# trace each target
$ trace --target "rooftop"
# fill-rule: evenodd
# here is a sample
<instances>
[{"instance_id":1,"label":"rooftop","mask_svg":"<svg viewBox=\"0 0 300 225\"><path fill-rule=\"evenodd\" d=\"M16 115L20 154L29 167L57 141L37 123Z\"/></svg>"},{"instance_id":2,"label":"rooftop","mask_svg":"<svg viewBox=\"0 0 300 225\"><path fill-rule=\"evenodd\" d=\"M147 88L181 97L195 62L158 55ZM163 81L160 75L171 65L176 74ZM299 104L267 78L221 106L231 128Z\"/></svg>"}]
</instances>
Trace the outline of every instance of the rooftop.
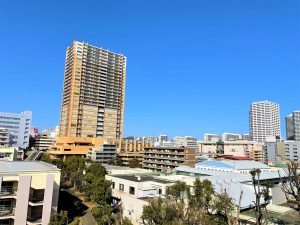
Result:
<instances>
[{"instance_id":1,"label":"rooftop","mask_svg":"<svg viewBox=\"0 0 300 225\"><path fill-rule=\"evenodd\" d=\"M46 163L41 161L15 161L11 162L7 161L0 161L0 173L8 173L17 172L36 171L47 171L52 170L59 171L59 169L55 166L51 164Z\"/></svg>"},{"instance_id":2,"label":"rooftop","mask_svg":"<svg viewBox=\"0 0 300 225\"><path fill-rule=\"evenodd\" d=\"M175 167L176 173L187 174L193 174L193 176L209 176L209 178L218 179L234 180L240 182L251 182L252 178L250 174L243 174L231 172L227 172L211 170L195 168L190 167L186 166L180 166L176 168ZM281 175L281 177L285 177L287 176L283 169L278 168L273 171L266 171L261 173L260 176L260 180L264 180L279 179Z\"/></svg>"},{"instance_id":3,"label":"rooftop","mask_svg":"<svg viewBox=\"0 0 300 225\"><path fill-rule=\"evenodd\" d=\"M120 174L118 175L111 175L114 177L131 181L139 182L143 182L150 181L159 183L164 184L174 183L174 181L163 179L161 179L150 174L141 174L137 175L133 174Z\"/></svg>"},{"instance_id":4,"label":"rooftop","mask_svg":"<svg viewBox=\"0 0 300 225\"><path fill-rule=\"evenodd\" d=\"M247 157L239 156L227 155L224 155L215 157L216 159L223 158L233 160L251 160L251 158Z\"/></svg>"},{"instance_id":5,"label":"rooftop","mask_svg":"<svg viewBox=\"0 0 300 225\"><path fill-rule=\"evenodd\" d=\"M251 160L224 160L220 161L214 160L207 160L209 161L200 162L195 165L203 167L209 167L225 169L240 170L251 170L255 168L256 169L271 169L271 167L259 162Z\"/></svg>"}]
</instances>

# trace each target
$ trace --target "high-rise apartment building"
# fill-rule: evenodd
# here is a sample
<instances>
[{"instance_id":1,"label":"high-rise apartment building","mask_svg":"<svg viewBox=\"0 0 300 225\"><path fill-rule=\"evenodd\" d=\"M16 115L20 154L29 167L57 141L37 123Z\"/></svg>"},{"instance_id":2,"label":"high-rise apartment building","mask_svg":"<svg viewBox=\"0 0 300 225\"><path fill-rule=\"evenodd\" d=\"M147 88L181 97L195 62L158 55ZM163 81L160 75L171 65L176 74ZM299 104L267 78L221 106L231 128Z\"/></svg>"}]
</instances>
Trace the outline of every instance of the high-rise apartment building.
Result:
<instances>
[{"instance_id":1,"label":"high-rise apartment building","mask_svg":"<svg viewBox=\"0 0 300 225\"><path fill-rule=\"evenodd\" d=\"M0 112L0 128L6 128L8 132L12 134L12 141L11 146L16 147L24 148L24 149L28 147L29 143L29 139L30 131L32 120L32 112L30 111L23 111L25 112L18 113L14 113Z\"/></svg>"},{"instance_id":2,"label":"high-rise apartment building","mask_svg":"<svg viewBox=\"0 0 300 225\"><path fill-rule=\"evenodd\" d=\"M256 141L261 143L265 142L266 138L279 136L279 138L281 133L280 130L280 114L279 105L275 103L267 101L262 101L258 102L251 103L249 115L250 123L250 134L253 141Z\"/></svg>"},{"instance_id":3,"label":"high-rise apartment building","mask_svg":"<svg viewBox=\"0 0 300 225\"><path fill-rule=\"evenodd\" d=\"M125 93L126 62L126 58L123 54L118 54L84 43L74 41L72 46L67 47L61 111L59 137L57 140L52 153L63 154L86 154L89 147L103 143L105 140L112 141L121 140L123 133L124 103Z\"/></svg>"},{"instance_id":4,"label":"high-rise apartment building","mask_svg":"<svg viewBox=\"0 0 300 225\"><path fill-rule=\"evenodd\" d=\"M300 111L294 111L294 112L285 118L286 124L286 136L287 140L291 140L300 141Z\"/></svg>"}]
</instances>

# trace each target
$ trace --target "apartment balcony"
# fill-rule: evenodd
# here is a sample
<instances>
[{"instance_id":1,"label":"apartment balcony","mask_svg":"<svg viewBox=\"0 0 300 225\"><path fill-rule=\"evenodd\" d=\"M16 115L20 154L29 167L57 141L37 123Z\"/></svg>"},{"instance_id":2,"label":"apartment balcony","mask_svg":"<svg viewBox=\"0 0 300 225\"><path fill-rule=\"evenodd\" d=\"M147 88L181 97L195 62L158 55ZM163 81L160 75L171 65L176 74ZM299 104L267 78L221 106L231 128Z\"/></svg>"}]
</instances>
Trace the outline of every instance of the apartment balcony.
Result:
<instances>
[{"instance_id":1,"label":"apartment balcony","mask_svg":"<svg viewBox=\"0 0 300 225\"><path fill-rule=\"evenodd\" d=\"M42 223L42 216L40 215L36 216L27 216L27 225L38 225Z\"/></svg>"},{"instance_id":2,"label":"apartment balcony","mask_svg":"<svg viewBox=\"0 0 300 225\"><path fill-rule=\"evenodd\" d=\"M2 220L13 219L15 215L15 208L7 207L0 207L0 221Z\"/></svg>"},{"instance_id":3,"label":"apartment balcony","mask_svg":"<svg viewBox=\"0 0 300 225\"><path fill-rule=\"evenodd\" d=\"M0 199L3 199L16 198L16 196L17 190L12 187L2 187L0 193Z\"/></svg>"},{"instance_id":4,"label":"apartment balcony","mask_svg":"<svg viewBox=\"0 0 300 225\"><path fill-rule=\"evenodd\" d=\"M37 189L31 188L29 198L29 205L32 206L42 206L44 202L44 189Z\"/></svg>"},{"instance_id":5,"label":"apartment balcony","mask_svg":"<svg viewBox=\"0 0 300 225\"><path fill-rule=\"evenodd\" d=\"M45 203L44 202L43 198L35 198L31 196L29 198L29 205L32 206L41 206Z\"/></svg>"}]
</instances>

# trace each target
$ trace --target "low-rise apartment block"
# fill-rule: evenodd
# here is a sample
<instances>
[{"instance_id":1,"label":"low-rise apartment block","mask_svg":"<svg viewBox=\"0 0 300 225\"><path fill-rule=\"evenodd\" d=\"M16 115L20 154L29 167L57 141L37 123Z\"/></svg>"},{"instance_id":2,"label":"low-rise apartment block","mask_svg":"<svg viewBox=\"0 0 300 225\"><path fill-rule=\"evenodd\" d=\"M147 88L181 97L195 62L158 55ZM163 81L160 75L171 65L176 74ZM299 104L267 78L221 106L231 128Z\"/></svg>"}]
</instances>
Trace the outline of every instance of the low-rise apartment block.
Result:
<instances>
[{"instance_id":1,"label":"low-rise apartment block","mask_svg":"<svg viewBox=\"0 0 300 225\"><path fill-rule=\"evenodd\" d=\"M193 149L182 147L153 147L149 148L145 148L144 151L144 155L143 168L152 170L157 171L171 171L175 169L177 167L181 165L193 166L195 163L195 149Z\"/></svg>"},{"instance_id":2,"label":"low-rise apartment block","mask_svg":"<svg viewBox=\"0 0 300 225\"><path fill-rule=\"evenodd\" d=\"M139 161L140 166L144 165L143 164L143 156L144 156L143 152L120 152L122 153L118 153L118 156L121 160L123 166L129 166L129 162L134 159L138 159Z\"/></svg>"},{"instance_id":3,"label":"low-rise apartment block","mask_svg":"<svg viewBox=\"0 0 300 225\"><path fill-rule=\"evenodd\" d=\"M44 151L49 150L49 147L55 144L55 138L48 135L49 134L43 133L45 134L41 133L43 134L38 134L31 142L31 147L35 149L35 150L39 150Z\"/></svg>"},{"instance_id":4,"label":"low-rise apartment block","mask_svg":"<svg viewBox=\"0 0 300 225\"><path fill-rule=\"evenodd\" d=\"M12 144L12 139L13 135L9 132L7 128L1 128L0 126L0 147L10 147Z\"/></svg>"},{"instance_id":5,"label":"low-rise apartment block","mask_svg":"<svg viewBox=\"0 0 300 225\"><path fill-rule=\"evenodd\" d=\"M240 134L228 133L225 133L221 134L205 134L204 137L204 141L231 141L246 140L250 141L251 139L250 135L248 134Z\"/></svg>"},{"instance_id":6,"label":"low-rise apartment block","mask_svg":"<svg viewBox=\"0 0 300 225\"><path fill-rule=\"evenodd\" d=\"M21 149L14 147L0 147L0 161L12 161L23 160L24 156L24 151Z\"/></svg>"},{"instance_id":7,"label":"low-rise apartment block","mask_svg":"<svg viewBox=\"0 0 300 225\"><path fill-rule=\"evenodd\" d=\"M151 147L153 146L155 142L153 142L153 141L141 138L129 137L122 139L118 146L118 152L143 152L145 147Z\"/></svg>"},{"instance_id":8,"label":"low-rise apartment block","mask_svg":"<svg viewBox=\"0 0 300 225\"><path fill-rule=\"evenodd\" d=\"M267 141L264 147L265 148L265 152L266 162L269 164L274 164L283 161L296 161L300 162L300 141L294 141L278 140L275 140L271 141Z\"/></svg>"},{"instance_id":9,"label":"low-rise apartment block","mask_svg":"<svg viewBox=\"0 0 300 225\"><path fill-rule=\"evenodd\" d=\"M185 147L189 148L198 149L198 146L197 139L191 136L178 136L174 137L174 144L179 147Z\"/></svg>"},{"instance_id":10,"label":"low-rise apartment block","mask_svg":"<svg viewBox=\"0 0 300 225\"><path fill-rule=\"evenodd\" d=\"M105 142L98 147L100 148L92 148L88 150L87 157L91 159L92 161L96 162L103 163L107 164L111 158L116 158L117 156L117 148L116 144L114 144L107 142Z\"/></svg>"},{"instance_id":11,"label":"low-rise apartment block","mask_svg":"<svg viewBox=\"0 0 300 225\"><path fill-rule=\"evenodd\" d=\"M2 162L0 164L0 224L11 225L48 225L51 215L55 213L57 209L58 201L60 178L60 170L55 166L42 162Z\"/></svg>"},{"instance_id":12,"label":"low-rise apartment block","mask_svg":"<svg viewBox=\"0 0 300 225\"><path fill-rule=\"evenodd\" d=\"M198 141L199 149L198 156L199 156L205 159L210 158L212 158L218 155L223 155L221 154L236 156L245 157L249 157L254 160L262 162L264 162L263 144L253 141L249 141L242 140L238 141Z\"/></svg>"}]
</instances>

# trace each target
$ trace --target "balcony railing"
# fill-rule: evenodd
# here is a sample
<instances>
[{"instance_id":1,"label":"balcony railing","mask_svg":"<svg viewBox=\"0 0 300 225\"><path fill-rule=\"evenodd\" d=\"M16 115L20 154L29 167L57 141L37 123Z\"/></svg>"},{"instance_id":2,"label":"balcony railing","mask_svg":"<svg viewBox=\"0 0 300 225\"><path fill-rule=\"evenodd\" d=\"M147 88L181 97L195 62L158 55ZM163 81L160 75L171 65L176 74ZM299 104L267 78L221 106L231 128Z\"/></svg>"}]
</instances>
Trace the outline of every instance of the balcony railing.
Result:
<instances>
[{"instance_id":1,"label":"balcony railing","mask_svg":"<svg viewBox=\"0 0 300 225\"><path fill-rule=\"evenodd\" d=\"M14 215L15 211L15 208L7 207L0 207L0 217Z\"/></svg>"},{"instance_id":2,"label":"balcony railing","mask_svg":"<svg viewBox=\"0 0 300 225\"><path fill-rule=\"evenodd\" d=\"M4 196L15 195L16 195L16 191L17 192L13 187L2 187L0 193L0 197Z\"/></svg>"},{"instance_id":3,"label":"balcony railing","mask_svg":"<svg viewBox=\"0 0 300 225\"><path fill-rule=\"evenodd\" d=\"M31 222L32 223L38 223L42 222L42 216L27 216L27 221Z\"/></svg>"},{"instance_id":4,"label":"balcony railing","mask_svg":"<svg viewBox=\"0 0 300 225\"><path fill-rule=\"evenodd\" d=\"M41 196L29 196L29 201L33 203L43 203L44 199L43 201L43 196L39 197Z\"/></svg>"}]
</instances>

